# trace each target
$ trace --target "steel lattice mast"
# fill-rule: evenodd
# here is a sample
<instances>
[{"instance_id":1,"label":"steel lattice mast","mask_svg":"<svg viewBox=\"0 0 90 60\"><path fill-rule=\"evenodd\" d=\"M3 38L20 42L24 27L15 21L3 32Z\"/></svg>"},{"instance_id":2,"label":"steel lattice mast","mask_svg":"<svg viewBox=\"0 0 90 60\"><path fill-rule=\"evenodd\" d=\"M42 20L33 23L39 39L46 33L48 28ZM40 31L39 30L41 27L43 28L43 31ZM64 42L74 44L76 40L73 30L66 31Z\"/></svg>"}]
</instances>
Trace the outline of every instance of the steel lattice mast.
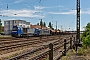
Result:
<instances>
[{"instance_id":1,"label":"steel lattice mast","mask_svg":"<svg viewBox=\"0 0 90 60\"><path fill-rule=\"evenodd\" d=\"M77 0L77 7L76 5L77 13L77 43L80 43L80 0Z\"/></svg>"}]
</instances>

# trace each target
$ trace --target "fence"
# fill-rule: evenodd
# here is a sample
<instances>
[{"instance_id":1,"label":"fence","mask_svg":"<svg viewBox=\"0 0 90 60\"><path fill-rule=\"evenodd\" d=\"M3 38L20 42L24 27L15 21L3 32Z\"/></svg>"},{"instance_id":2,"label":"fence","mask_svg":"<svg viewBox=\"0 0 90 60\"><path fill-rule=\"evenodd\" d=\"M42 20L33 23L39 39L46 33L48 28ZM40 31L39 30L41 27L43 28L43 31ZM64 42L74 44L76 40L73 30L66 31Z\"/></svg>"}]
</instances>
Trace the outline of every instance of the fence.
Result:
<instances>
[{"instance_id":1,"label":"fence","mask_svg":"<svg viewBox=\"0 0 90 60\"><path fill-rule=\"evenodd\" d=\"M64 39L64 41L59 48L59 49L63 47L64 47L63 50L60 51L61 53L54 57L53 54L55 48L54 48L52 43L49 44L49 60L57 60L61 58L62 56L66 56L66 52L70 49L72 49L75 44L75 37L73 37L68 40ZM57 50L57 49L56 48L56 50Z\"/></svg>"}]
</instances>

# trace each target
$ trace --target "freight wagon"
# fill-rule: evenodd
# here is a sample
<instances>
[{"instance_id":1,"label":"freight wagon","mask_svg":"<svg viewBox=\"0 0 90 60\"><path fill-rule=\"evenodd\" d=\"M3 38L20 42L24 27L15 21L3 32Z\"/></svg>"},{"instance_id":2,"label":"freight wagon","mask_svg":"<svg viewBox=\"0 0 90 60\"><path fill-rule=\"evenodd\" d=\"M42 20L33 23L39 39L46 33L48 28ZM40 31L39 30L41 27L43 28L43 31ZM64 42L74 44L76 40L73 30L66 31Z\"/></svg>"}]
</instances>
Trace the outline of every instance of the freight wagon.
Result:
<instances>
[{"instance_id":1,"label":"freight wagon","mask_svg":"<svg viewBox=\"0 0 90 60\"><path fill-rule=\"evenodd\" d=\"M44 29L40 29L39 31L39 35L51 35L50 30Z\"/></svg>"}]
</instances>

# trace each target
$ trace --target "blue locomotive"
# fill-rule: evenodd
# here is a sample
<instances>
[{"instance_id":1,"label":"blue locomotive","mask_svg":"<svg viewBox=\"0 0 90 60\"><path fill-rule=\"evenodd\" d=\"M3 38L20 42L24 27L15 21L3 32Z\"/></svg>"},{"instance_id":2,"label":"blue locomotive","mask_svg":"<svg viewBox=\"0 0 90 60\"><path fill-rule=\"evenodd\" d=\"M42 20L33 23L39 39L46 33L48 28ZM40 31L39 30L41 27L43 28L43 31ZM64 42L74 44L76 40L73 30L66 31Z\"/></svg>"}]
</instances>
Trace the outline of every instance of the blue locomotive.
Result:
<instances>
[{"instance_id":1,"label":"blue locomotive","mask_svg":"<svg viewBox=\"0 0 90 60\"><path fill-rule=\"evenodd\" d=\"M23 28L19 26L13 26L13 28L11 34L13 37L21 37L34 36L46 35L50 35L50 30L45 29L41 29L31 28Z\"/></svg>"}]
</instances>

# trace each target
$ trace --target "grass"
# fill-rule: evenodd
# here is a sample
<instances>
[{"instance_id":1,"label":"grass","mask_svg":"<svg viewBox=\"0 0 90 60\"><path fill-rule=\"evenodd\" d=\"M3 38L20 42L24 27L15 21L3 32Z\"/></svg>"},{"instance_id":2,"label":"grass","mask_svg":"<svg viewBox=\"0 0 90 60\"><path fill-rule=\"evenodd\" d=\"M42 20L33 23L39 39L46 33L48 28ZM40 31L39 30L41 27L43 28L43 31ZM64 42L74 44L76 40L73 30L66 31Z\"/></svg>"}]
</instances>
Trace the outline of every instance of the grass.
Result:
<instances>
[{"instance_id":1,"label":"grass","mask_svg":"<svg viewBox=\"0 0 90 60\"><path fill-rule=\"evenodd\" d=\"M0 35L0 38L11 38L11 36L9 35Z\"/></svg>"},{"instance_id":2,"label":"grass","mask_svg":"<svg viewBox=\"0 0 90 60\"><path fill-rule=\"evenodd\" d=\"M65 57L64 55L60 60L69 60L69 56L74 52L70 53L72 52L68 52Z\"/></svg>"},{"instance_id":3,"label":"grass","mask_svg":"<svg viewBox=\"0 0 90 60\"><path fill-rule=\"evenodd\" d=\"M0 55L2 55L2 52L0 52Z\"/></svg>"},{"instance_id":4,"label":"grass","mask_svg":"<svg viewBox=\"0 0 90 60\"><path fill-rule=\"evenodd\" d=\"M48 56L45 60L49 60Z\"/></svg>"},{"instance_id":5,"label":"grass","mask_svg":"<svg viewBox=\"0 0 90 60\"><path fill-rule=\"evenodd\" d=\"M66 56L64 56L59 60L69 60L69 57L73 55L77 57L75 58L79 57L79 60L81 58L89 60L90 58L89 59L90 55L90 47L89 47L86 49L82 47L78 49L78 52L76 52L73 48L71 52L67 52Z\"/></svg>"},{"instance_id":6,"label":"grass","mask_svg":"<svg viewBox=\"0 0 90 60\"><path fill-rule=\"evenodd\" d=\"M83 54L85 50L83 48L79 48L81 49L78 49L78 53L81 54Z\"/></svg>"},{"instance_id":7,"label":"grass","mask_svg":"<svg viewBox=\"0 0 90 60\"><path fill-rule=\"evenodd\" d=\"M18 55L22 52L18 52L16 54Z\"/></svg>"},{"instance_id":8,"label":"grass","mask_svg":"<svg viewBox=\"0 0 90 60\"><path fill-rule=\"evenodd\" d=\"M0 37L11 37L11 35L0 35Z\"/></svg>"},{"instance_id":9,"label":"grass","mask_svg":"<svg viewBox=\"0 0 90 60\"><path fill-rule=\"evenodd\" d=\"M21 47L19 48L17 49L19 50L23 50L25 48Z\"/></svg>"},{"instance_id":10,"label":"grass","mask_svg":"<svg viewBox=\"0 0 90 60\"><path fill-rule=\"evenodd\" d=\"M17 53L10 55L9 55L5 57L1 57L0 60L5 60L17 55L18 55L22 52L17 52Z\"/></svg>"},{"instance_id":11,"label":"grass","mask_svg":"<svg viewBox=\"0 0 90 60\"><path fill-rule=\"evenodd\" d=\"M8 59L12 57L11 55L10 55L5 57Z\"/></svg>"}]
</instances>

